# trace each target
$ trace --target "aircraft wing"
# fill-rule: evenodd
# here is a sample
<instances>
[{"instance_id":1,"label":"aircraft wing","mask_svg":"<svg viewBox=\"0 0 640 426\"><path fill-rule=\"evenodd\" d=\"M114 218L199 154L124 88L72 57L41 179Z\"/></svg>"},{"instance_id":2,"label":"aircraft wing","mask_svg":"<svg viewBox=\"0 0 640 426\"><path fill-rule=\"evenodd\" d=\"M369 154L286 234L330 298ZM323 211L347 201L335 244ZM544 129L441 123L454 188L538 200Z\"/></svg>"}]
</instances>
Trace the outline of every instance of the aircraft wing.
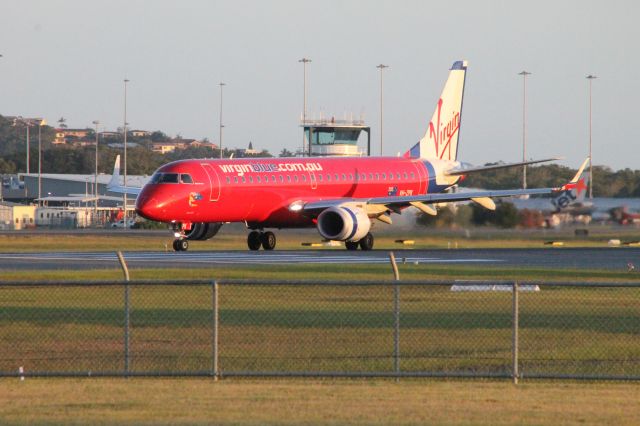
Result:
<instances>
[{"instance_id":1,"label":"aircraft wing","mask_svg":"<svg viewBox=\"0 0 640 426\"><path fill-rule=\"evenodd\" d=\"M495 208L491 198L498 198L527 195L542 195L551 194L563 189L561 188L541 188L539 189L521 189L467 192L461 193L443 193L409 196L396 196L365 198L349 198L331 199L308 202L303 205L301 210L312 214L318 213L327 208L347 203L358 203L373 207L368 211L380 212L375 207L383 207L390 210L398 211L404 207L413 206L420 208L420 204L427 203L425 204L467 201L472 200L477 202L482 205Z\"/></svg>"},{"instance_id":2,"label":"aircraft wing","mask_svg":"<svg viewBox=\"0 0 640 426\"><path fill-rule=\"evenodd\" d=\"M562 158L550 158L548 159L534 160L522 162L501 164L489 165L490 166L470 167L472 166L466 167L464 166L459 168L451 169L445 172L446 175L453 176L464 175L483 172L502 169L522 166L559 160Z\"/></svg>"},{"instance_id":3,"label":"aircraft wing","mask_svg":"<svg viewBox=\"0 0 640 426\"><path fill-rule=\"evenodd\" d=\"M119 186L107 186L107 190L110 192L115 193L133 195L138 196L142 189L141 187L134 187L118 185Z\"/></svg>"}]
</instances>

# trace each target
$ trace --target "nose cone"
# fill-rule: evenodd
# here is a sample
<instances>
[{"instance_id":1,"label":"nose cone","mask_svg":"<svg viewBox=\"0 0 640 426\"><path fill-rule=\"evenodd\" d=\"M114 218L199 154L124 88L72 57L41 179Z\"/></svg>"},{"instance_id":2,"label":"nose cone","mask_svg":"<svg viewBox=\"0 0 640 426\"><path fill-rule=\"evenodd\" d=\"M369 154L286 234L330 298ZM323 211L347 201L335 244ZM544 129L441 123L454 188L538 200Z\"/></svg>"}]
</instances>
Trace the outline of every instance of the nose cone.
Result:
<instances>
[{"instance_id":1,"label":"nose cone","mask_svg":"<svg viewBox=\"0 0 640 426\"><path fill-rule=\"evenodd\" d=\"M158 203L156 199L140 194L136 201L135 209L138 215L150 220L161 221L159 214L161 213L158 207Z\"/></svg>"}]
</instances>

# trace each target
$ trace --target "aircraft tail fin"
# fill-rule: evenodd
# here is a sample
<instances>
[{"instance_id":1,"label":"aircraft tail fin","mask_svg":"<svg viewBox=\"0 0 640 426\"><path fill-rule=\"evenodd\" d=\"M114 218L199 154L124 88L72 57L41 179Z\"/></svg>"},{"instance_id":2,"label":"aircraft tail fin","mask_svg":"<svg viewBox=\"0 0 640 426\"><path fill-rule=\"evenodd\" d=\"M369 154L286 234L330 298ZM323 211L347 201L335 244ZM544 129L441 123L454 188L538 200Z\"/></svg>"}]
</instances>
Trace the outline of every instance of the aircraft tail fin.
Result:
<instances>
[{"instance_id":1,"label":"aircraft tail fin","mask_svg":"<svg viewBox=\"0 0 640 426\"><path fill-rule=\"evenodd\" d=\"M420 141L405 153L405 157L429 159L456 160L460 128L462 107L467 65L467 61L456 61L452 66L443 90L425 134Z\"/></svg>"},{"instance_id":2,"label":"aircraft tail fin","mask_svg":"<svg viewBox=\"0 0 640 426\"><path fill-rule=\"evenodd\" d=\"M117 155L114 165L113 173L111 179L108 184L107 186L110 187L116 187L120 185L119 179L120 177L120 155Z\"/></svg>"},{"instance_id":3,"label":"aircraft tail fin","mask_svg":"<svg viewBox=\"0 0 640 426\"><path fill-rule=\"evenodd\" d=\"M558 195L551 200L552 203L558 211L563 209L574 203L583 203L586 196L587 190L590 183L590 175L587 167L591 158L587 158L582 164L573 178L570 182L562 187Z\"/></svg>"}]
</instances>

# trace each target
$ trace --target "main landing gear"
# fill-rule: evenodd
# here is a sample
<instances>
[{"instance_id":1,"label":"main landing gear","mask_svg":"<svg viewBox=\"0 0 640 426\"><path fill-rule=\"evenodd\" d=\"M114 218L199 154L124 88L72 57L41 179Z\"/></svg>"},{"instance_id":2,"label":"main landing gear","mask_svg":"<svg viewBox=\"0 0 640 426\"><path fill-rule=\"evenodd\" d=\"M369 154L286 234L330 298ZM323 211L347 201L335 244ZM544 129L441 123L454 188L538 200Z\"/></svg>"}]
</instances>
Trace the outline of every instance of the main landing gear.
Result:
<instances>
[{"instance_id":1,"label":"main landing gear","mask_svg":"<svg viewBox=\"0 0 640 426\"><path fill-rule=\"evenodd\" d=\"M276 237L274 233L269 231L265 232L257 231L251 231L248 235L247 240L248 248L253 251L259 250L261 246L265 250L273 250L276 245Z\"/></svg>"},{"instance_id":2,"label":"main landing gear","mask_svg":"<svg viewBox=\"0 0 640 426\"><path fill-rule=\"evenodd\" d=\"M372 250L374 243L374 238L371 233L367 233L361 240L357 241L346 241L345 244L347 250L357 250L359 246L363 250Z\"/></svg>"}]
</instances>

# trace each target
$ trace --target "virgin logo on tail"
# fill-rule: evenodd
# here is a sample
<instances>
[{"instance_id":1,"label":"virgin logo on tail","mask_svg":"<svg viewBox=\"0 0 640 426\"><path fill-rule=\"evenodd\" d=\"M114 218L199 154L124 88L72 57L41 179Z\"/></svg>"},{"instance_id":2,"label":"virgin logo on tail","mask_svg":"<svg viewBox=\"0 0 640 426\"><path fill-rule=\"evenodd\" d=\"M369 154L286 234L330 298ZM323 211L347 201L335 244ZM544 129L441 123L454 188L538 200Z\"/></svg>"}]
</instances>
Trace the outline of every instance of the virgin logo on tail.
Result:
<instances>
[{"instance_id":1,"label":"virgin logo on tail","mask_svg":"<svg viewBox=\"0 0 640 426\"><path fill-rule=\"evenodd\" d=\"M451 120L442 128L441 115L441 111L443 102L442 98L440 98L437 105L437 112L436 116L437 126L437 130L434 125L432 120L429 124L429 138L434 141L436 157L442 160L447 152L447 160L451 160L451 140L459 129L460 123L460 116L459 112L454 111Z\"/></svg>"}]
</instances>

